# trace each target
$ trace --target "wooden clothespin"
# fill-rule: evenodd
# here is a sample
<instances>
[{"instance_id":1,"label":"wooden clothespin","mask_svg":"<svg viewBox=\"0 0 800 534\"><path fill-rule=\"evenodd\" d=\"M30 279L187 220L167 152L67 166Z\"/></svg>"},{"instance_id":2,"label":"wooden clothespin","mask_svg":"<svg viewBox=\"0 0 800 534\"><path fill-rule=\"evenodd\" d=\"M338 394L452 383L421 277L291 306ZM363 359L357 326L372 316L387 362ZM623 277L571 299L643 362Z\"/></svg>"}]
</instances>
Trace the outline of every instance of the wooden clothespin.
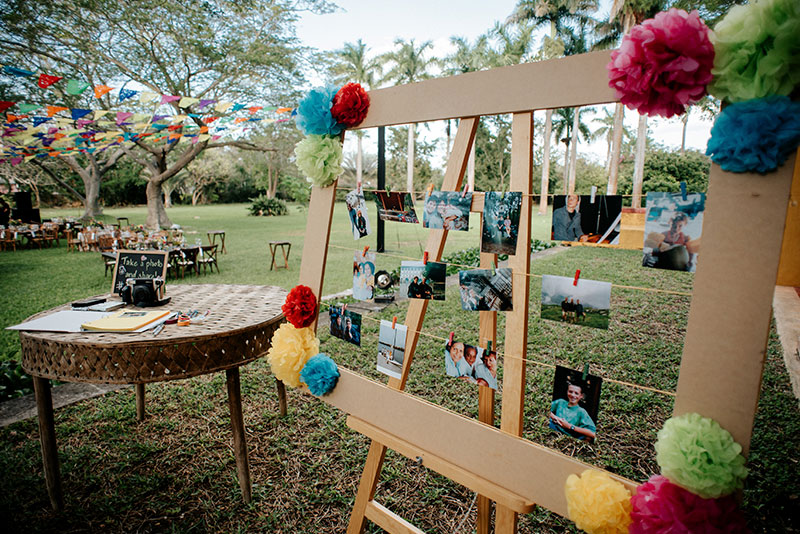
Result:
<instances>
[{"instance_id":1,"label":"wooden clothespin","mask_svg":"<svg viewBox=\"0 0 800 534\"><path fill-rule=\"evenodd\" d=\"M397 321L397 316L393 316L392 323L392 329L395 329Z\"/></svg>"},{"instance_id":2,"label":"wooden clothespin","mask_svg":"<svg viewBox=\"0 0 800 534\"><path fill-rule=\"evenodd\" d=\"M432 193L434 189L434 185L432 182L427 186L426 191L426 197L430 196Z\"/></svg>"},{"instance_id":3,"label":"wooden clothespin","mask_svg":"<svg viewBox=\"0 0 800 534\"><path fill-rule=\"evenodd\" d=\"M685 181L681 181L683 182L680 182L680 190L683 202L687 200L687 186Z\"/></svg>"},{"instance_id":4,"label":"wooden clothespin","mask_svg":"<svg viewBox=\"0 0 800 534\"><path fill-rule=\"evenodd\" d=\"M591 186L590 201L591 205L595 203L595 199L597 188L596 186Z\"/></svg>"},{"instance_id":5,"label":"wooden clothespin","mask_svg":"<svg viewBox=\"0 0 800 534\"><path fill-rule=\"evenodd\" d=\"M589 364L588 362L584 364L582 375L582 380L584 381L586 380L589 373Z\"/></svg>"},{"instance_id":6,"label":"wooden clothespin","mask_svg":"<svg viewBox=\"0 0 800 534\"><path fill-rule=\"evenodd\" d=\"M575 286L579 285L578 284L579 279L580 275L580 269L577 269L575 273L573 284Z\"/></svg>"},{"instance_id":7,"label":"wooden clothespin","mask_svg":"<svg viewBox=\"0 0 800 534\"><path fill-rule=\"evenodd\" d=\"M461 198L463 198L465 197L467 192L468 192L469 184L467 183L465 183L461 193Z\"/></svg>"},{"instance_id":8,"label":"wooden clothespin","mask_svg":"<svg viewBox=\"0 0 800 534\"><path fill-rule=\"evenodd\" d=\"M426 266L428 262L428 258L429 254L428 251L424 251L423 256L423 262Z\"/></svg>"},{"instance_id":9,"label":"wooden clothespin","mask_svg":"<svg viewBox=\"0 0 800 534\"><path fill-rule=\"evenodd\" d=\"M347 309L347 303L344 303L342 306L342 313L344 313Z\"/></svg>"},{"instance_id":10,"label":"wooden clothespin","mask_svg":"<svg viewBox=\"0 0 800 534\"><path fill-rule=\"evenodd\" d=\"M367 253L369 249L369 245L366 245L363 250L362 255L362 257L366 258Z\"/></svg>"},{"instance_id":11,"label":"wooden clothespin","mask_svg":"<svg viewBox=\"0 0 800 534\"><path fill-rule=\"evenodd\" d=\"M363 193L362 188L362 181L360 180L358 180L356 185L356 189L357 193Z\"/></svg>"}]
</instances>

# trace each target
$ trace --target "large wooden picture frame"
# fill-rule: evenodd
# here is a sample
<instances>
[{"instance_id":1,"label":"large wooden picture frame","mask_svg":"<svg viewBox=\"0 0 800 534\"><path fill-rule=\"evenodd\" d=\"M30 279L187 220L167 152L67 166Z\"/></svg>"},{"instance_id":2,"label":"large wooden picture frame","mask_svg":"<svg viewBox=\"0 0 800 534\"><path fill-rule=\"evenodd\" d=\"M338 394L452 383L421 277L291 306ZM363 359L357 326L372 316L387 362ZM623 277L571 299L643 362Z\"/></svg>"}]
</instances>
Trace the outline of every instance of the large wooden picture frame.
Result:
<instances>
[{"instance_id":1,"label":"large wooden picture frame","mask_svg":"<svg viewBox=\"0 0 800 534\"><path fill-rule=\"evenodd\" d=\"M610 52L600 52L496 69L369 92L372 106L361 128L460 118L460 122L441 190L459 191L480 116L512 113L511 191L523 192L523 205L516 254L509 259L513 274L513 312L507 312L501 429L492 428L494 399L492 390L481 387L478 422L403 393L429 301L411 300L405 321L408 331L401 379L389 379L387 387L345 370L335 391L323 399L348 413L348 426L372 439L347 532L362 533L367 518L389 532L422 532L375 500L375 493L387 447L411 458L421 458L424 465L479 493L478 532L489 532L489 501L496 501L495 532L516 533L518 513L527 513L537 504L566 517L567 511L563 488L568 475L593 467L522 438L528 322L532 173L533 112L542 109L583 106L616 102L605 74ZM718 421L748 453L771 319L771 304L776 280L795 160L793 156L783 167L768 175L730 174L712 165L704 224L703 260L697 268L673 414L696 412ZM336 184L324 189L313 187L299 281L321 297L336 189ZM496 451L477 467L457 456L464 453L447 446L453 440L474 443L482 450ZM430 230L425 249L432 261L440 260L447 236L446 230ZM480 342L495 341L496 315L492 312L480 312ZM475 193L471 211L483 213L483 195ZM491 266L494 256L482 253L481 266ZM615 477L632 490L638 482Z\"/></svg>"}]
</instances>

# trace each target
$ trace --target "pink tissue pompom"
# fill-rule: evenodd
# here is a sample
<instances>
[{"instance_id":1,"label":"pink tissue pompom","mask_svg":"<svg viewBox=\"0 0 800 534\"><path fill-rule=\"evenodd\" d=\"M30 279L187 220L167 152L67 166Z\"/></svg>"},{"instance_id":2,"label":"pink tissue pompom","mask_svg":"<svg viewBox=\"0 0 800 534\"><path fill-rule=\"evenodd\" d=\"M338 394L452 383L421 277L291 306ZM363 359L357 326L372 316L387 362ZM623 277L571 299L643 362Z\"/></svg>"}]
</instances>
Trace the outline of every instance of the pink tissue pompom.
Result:
<instances>
[{"instance_id":1,"label":"pink tissue pompom","mask_svg":"<svg viewBox=\"0 0 800 534\"><path fill-rule=\"evenodd\" d=\"M700 18L696 10L689 13L679 9L672 8L632 28L630 34L625 36L619 49L612 52L611 61L607 66L609 74L609 87L615 89L616 95L624 105L643 114L669 117L684 113L687 105L697 101L707 94L707 86L712 80L711 70L714 62L714 49L710 39L710 31Z\"/></svg>"},{"instance_id":2,"label":"pink tissue pompom","mask_svg":"<svg viewBox=\"0 0 800 534\"><path fill-rule=\"evenodd\" d=\"M632 511L631 516L632 522L629 527L629 534L745 534L750 532L733 496L711 499L704 499L671 482L665 476L655 475L647 482L638 487L636 492L631 498Z\"/></svg>"}]
</instances>

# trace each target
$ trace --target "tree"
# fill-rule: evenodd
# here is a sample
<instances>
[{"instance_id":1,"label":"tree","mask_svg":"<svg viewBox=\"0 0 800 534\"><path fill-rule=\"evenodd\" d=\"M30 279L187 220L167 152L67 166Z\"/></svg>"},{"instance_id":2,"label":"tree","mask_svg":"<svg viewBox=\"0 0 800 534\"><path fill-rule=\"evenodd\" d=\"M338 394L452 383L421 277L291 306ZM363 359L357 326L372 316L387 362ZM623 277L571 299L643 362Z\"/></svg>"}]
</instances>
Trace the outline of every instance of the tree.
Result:
<instances>
[{"instance_id":1,"label":"tree","mask_svg":"<svg viewBox=\"0 0 800 534\"><path fill-rule=\"evenodd\" d=\"M676 192L680 191L680 182L686 182L688 191L695 192L707 192L710 167L710 159L702 153L689 149L684 155L661 148L654 148L647 151L644 166L643 192L655 191ZM620 188L623 194L630 194L633 189L632 174L629 169L620 179Z\"/></svg>"},{"instance_id":2,"label":"tree","mask_svg":"<svg viewBox=\"0 0 800 534\"><path fill-rule=\"evenodd\" d=\"M553 122L553 132L556 138L565 144L564 165L564 194L567 194L570 190L574 190L574 181L570 182L570 174L569 170L570 166L570 145L576 142L579 136L587 141L591 136L591 131L587 125L580 120L579 108L560 108L554 112L555 118Z\"/></svg>"},{"instance_id":3,"label":"tree","mask_svg":"<svg viewBox=\"0 0 800 534\"><path fill-rule=\"evenodd\" d=\"M417 46L414 40L406 41L397 38L394 42L396 49L383 55L382 59L390 67L385 77L386 80L391 80L397 83L404 84L420 81L429 77L428 71L431 61L425 57L425 52L433 46L431 41L424 41ZM415 124L411 123L409 127L407 155L407 180L406 187L408 192L413 192L415 160Z\"/></svg>"},{"instance_id":4,"label":"tree","mask_svg":"<svg viewBox=\"0 0 800 534\"><path fill-rule=\"evenodd\" d=\"M601 137L605 137L607 144L607 153L605 167L605 171L608 173L610 169L612 158L612 147L614 135L616 128L616 122L617 116L616 111L612 114L607 108L603 108L604 115L598 118L594 118L592 122L600 125L592 133L592 138L597 139ZM632 139L632 133L629 128L621 128L623 136L628 139Z\"/></svg>"},{"instance_id":5,"label":"tree","mask_svg":"<svg viewBox=\"0 0 800 534\"><path fill-rule=\"evenodd\" d=\"M20 12L11 17L13 33L1 42L10 51L33 58L47 58L60 72L70 68L80 79L95 83L130 81L137 87L159 94L256 104L278 102L295 96L286 88L296 87L301 80L298 65L302 52L294 33L294 23L300 10L326 11L332 6L323 0L251 0L235 3L224 0L165 2L154 0L120 3L113 0L76 0L38 5L16 0ZM164 181L175 175L207 148L237 146L243 149L260 150L264 148L240 138L230 141L203 140L195 143L152 143L136 137L131 145L123 145L123 151L147 170L148 227L167 226L170 222L164 207L161 188ZM188 119L197 127L205 126L195 104L174 102L167 105L174 115L197 115ZM88 93L84 93L88 105L93 103ZM108 95L103 103L111 109ZM185 130L179 127L173 134L180 134ZM130 128L120 127L130 134Z\"/></svg>"},{"instance_id":6,"label":"tree","mask_svg":"<svg viewBox=\"0 0 800 534\"><path fill-rule=\"evenodd\" d=\"M395 191L402 190L407 186L407 182L402 178L407 177L408 161L408 152L407 152L409 129L400 127L388 128L386 148L388 153L386 165L386 187ZM419 140L416 144L416 149L414 161L414 175L423 183L433 182L437 187L441 185L442 176L440 172L433 169L430 160L434 153L436 147L435 143Z\"/></svg>"},{"instance_id":7,"label":"tree","mask_svg":"<svg viewBox=\"0 0 800 534\"><path fill-rule=\"evenodd\" d=\"M335 63L331 66L331 72L336 82L341 84L349 82L359 83L367 88L372 88L377 79L381 76L382 67L379 58L368 58L368 48L360 39L355 43L345 43L343 48L332 53L332 58ZM356 183L360 183L362 179L363 151L362 144L364 133L363 129L354 131L357 139L356 172Z\"/></svg>"}]
</instances>

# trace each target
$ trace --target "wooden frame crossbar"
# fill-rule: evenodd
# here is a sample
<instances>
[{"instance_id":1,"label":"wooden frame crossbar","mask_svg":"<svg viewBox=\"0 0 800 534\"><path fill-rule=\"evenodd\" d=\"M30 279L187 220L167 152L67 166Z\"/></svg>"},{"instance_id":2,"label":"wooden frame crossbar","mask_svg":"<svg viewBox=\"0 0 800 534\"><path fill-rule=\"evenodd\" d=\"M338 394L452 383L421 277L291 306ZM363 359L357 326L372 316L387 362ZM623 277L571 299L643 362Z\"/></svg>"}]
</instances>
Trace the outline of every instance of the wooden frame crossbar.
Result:
<instances>
[{"instance_id":1,"label":"wooden frame crossbar","mask_svg":"<svg viewBox=\"0 0 800 534\"><path fill-rule=\"evenodd\" d=\"M361 533L368 519L390 532L419 533L418 529L373 499L388 446L411 459L421 455L424 465L478 492L478 532L488 533L492 499L496 501L495 532L516 533L518 516L536 503L562 515L567 515L563 486L567 476L591 467L522 438L528 323L532 173L533 110L614 102L605 71L610 52L602 52L469 74L370 92L371 109L361 128L456 118L461 119L441 190L459 191L480 116L512 112L511 190L524 193L516 254L508 262L513 271L513 311L506 313L504 380L500 430L494 428L494 397L491 389L479 387L479 423L403 393L429 301L412 299L408 305L406 352L400 377L383 386L344 369L335 392L322 398L350 414L348 425L372 439L348 525L348 534ZM696 412L718 421L748 451L767 345L772 296L776 279L795 159L793 155L778 171L765 175L727 173L712 164L703 230L705 243L697 271L678 384L674 413ZM313 187L299 280L321 297L336 184L326 189ZM449 444L471 440L485 445L491 468L460 467L467 464ZM431 229L425 248L432 261L440 260L448 231ZM496 313L480 312L480 345L496 341ZM494 265L495 256L481 253L481 267ZM483 211L483 198L475 197L472 211ZM614 477L631 490L635 482Z\"/></svg>"}]
</instances>

